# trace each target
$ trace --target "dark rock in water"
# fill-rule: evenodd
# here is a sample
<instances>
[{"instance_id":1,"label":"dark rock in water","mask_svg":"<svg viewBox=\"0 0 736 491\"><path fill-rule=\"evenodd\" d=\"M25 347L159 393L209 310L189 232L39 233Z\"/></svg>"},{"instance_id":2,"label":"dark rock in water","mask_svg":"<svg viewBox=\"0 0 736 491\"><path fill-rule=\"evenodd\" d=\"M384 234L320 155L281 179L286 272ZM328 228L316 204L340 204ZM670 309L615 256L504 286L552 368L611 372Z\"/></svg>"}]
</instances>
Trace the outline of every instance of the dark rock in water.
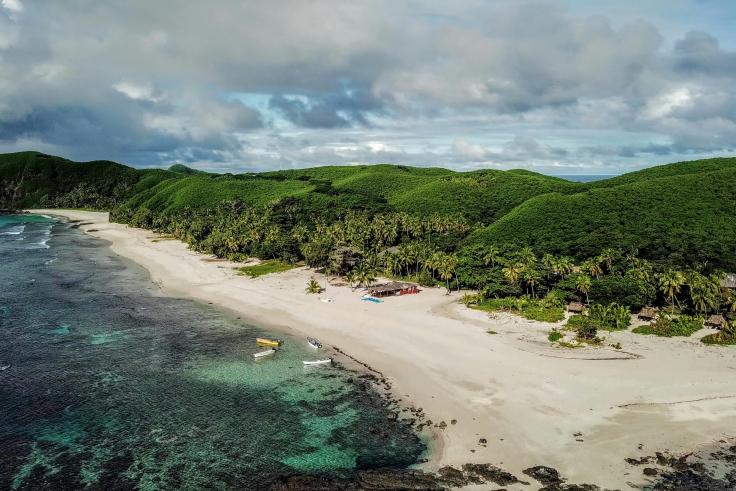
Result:
<instances>
[{"instance_id":1,"label":"dark rock in water","mask_svg":"<svg viewBox=\"0 0 736 491\"><path fill-rule=\"evenodd\" d=\"M348 491L369 490L373 491L406 490L431 491L447 489L434 475L414 470L395 470L388 469L382 470L360 471L352 478L338 478L319 476L307 476L297 475L279 478L271 484L270 489L274 491Z\"/></svg>"},{"instance_id":2,"label":"dark rock in water","mask_svg":"<svg viewBox=\"0 0 736 491\"><path fill-rule=\"evenodd\" d=\"M562 484L565 481L560 476L558 471L554 468L540 465L525 469L523 473L533 478L546 486Z\"/></svg>"},{"instance_id":3,"label":"dark rock in water","mask_svg":"<svg viewBox=\"0 0 736 491\"><path fill-rule=\"evenodd\" d=\"M625 461L631 465L641 465L653 462L654 459L651 457L643 457L639 459L630 458L626 458Z\"/></svg>"},{"instance_id":4,"label":"dark rock in water","mask_svg":"<svg viewBox=\"0 0 736 491\"><path fill-rule=\"evenodd\" d=\"M655 461L665 469L644 468L643 473L649 477L660 476L654 484L647 486L647 489L654 491L683 491L688 490L711 491L723 491L736 489L736 445L729 448L721 448L709 454L701 452L679 456L673 456L665 452L657 452L655 456L639 459L648 462ZM720 469L720 474L714 475L703 462L710 461L717 463L716 467Z\"/></svg>"},{"instance_id":5,"label":"dark rock in water","mask_svg":"<svg viewBox=\"0 0 736 491\"><path fill-rule=\"evenodd\" d=\"M463 472L453 467L449 466L446 466L439 469L438 472L439 477L442 481L442 482L454 487L461 487L469 483Z\"/></svg>"},{"instance_id":6,"label":"dark rock in water","mask_svg":"<svg viewBox=\"0 0 736 491\"><path fill-rule=\"evenodd\" d=\"M547 486L538 491L600 491L601 488L595 485L589 484L563 484L559 485Z\"/></svg>"},{"instance_id":7,"label":"dark rock in water","mask_svg":"<svg viewBox=\"0 0 736 491\"><path fill-rule=\"evenodd\" d=\"M520 480L512 474L490 464L466 464L461 468L470 476L476 476L487 482L490 481L502 486L519 483L526 485L530 484Z\"/></svg>"},{"instance_id":8,"label":"dark rock in water","mask_svg":"<svg viewBox=\"0 0 736 491\"><path fill-rule=\"evenodd\" d=\"M701 474L689 469L682 471L677 471L663 475L662 480L655 484L651 489L654 491L683 491L687 490L710 491L733 491L734 487L733 483L729 483L712 477L706 474Z\"/></svg>"}]
</instances>

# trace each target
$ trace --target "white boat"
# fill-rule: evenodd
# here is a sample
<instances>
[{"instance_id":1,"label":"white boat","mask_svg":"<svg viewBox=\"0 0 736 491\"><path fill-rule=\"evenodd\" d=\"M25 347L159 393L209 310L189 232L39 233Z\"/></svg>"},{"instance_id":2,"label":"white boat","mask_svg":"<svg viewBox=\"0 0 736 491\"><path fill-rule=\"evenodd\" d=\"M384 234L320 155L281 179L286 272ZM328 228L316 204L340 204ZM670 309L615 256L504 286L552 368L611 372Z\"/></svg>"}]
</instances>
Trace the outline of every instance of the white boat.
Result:
<instances>
[{"instance_id":1,"label":"white boat","mask_svg":"<svg viewBox=\"0 0 736 491\"><path fill-rule=\"evenodd\" d=\"M12 366L10 365L6 365L4 366L0 366L0 371L4 371L10 368Z\"/></svg>"},{"instance_id":2,"label":"white boat","mask_svg":"<svg viewBox=\"0 0 736 491\"><path fill-rule=\"evenodd\" d=\"M257 359L263 357L271 355L272 355L277 351L274 349L271 349L263 351L254 354L253 356Z\"/></svg>"},{"instance_id":3,"label":"white boat","mask_svg":"<svg viewBox=\"0 0 736 491\"><path fill-rule=\"evenodd\" d=\"M333 359L329 358L327 359L311 361L303 361L303 364L306 366L323 365L327 365L332 363L332 360Z\"/></svg>"},{"instance_id":4,"label":"white boat","mask_svg":"<svg viewBox=\"0 0 736 491\"><path fill-rule=\"evenodd\" d=\"M307 337L307 341L310 347L315 348L313 349L318 349L322 347L322 344L317 339L309 337Z\"/></svg>"}]
</instances>

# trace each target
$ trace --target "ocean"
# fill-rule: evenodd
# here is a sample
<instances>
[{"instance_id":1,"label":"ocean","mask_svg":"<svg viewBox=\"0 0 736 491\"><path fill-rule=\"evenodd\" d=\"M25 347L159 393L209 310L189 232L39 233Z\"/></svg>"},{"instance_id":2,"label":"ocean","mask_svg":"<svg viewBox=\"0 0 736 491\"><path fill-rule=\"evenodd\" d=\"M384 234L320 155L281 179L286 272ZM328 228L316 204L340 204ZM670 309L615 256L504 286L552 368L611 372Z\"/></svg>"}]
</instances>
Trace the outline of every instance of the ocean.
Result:
<instances>
[{"instance_id":1,"label":"ocean","mask_svg":"<svg viewBox=\"0 0 736 491\"><path fill-rule=\"evenodd\" d=\"M304 368L302 361L319 356L300 338L281 335L285 347L269 359L254 361L255 337L275 335L205 305L187 300L161 296L144 269L112 253L106 242L86 236L69 225L46 217L26 215L0 215L0 449L0 489L264 489L278 477L300 474L348 477L358 469L404 468L417 462L427 447L404 423L392 419L382 397L361 389L357 374L338 368Z\"/></svg>"}]
</instances>

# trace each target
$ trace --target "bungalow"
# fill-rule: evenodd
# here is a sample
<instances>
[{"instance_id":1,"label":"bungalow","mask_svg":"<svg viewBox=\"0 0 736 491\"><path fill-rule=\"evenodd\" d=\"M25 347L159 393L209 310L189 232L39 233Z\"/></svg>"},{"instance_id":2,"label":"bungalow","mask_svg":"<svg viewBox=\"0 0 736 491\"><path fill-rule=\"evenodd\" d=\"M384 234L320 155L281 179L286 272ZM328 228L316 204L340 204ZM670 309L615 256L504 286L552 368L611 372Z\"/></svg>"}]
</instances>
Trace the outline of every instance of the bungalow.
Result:
<instances>
[{"instance_id":1,"label":"bungalow","mask_svg":"<svg viewBox=\"0 0 736 491\"><path fill-rule=\"evenodd\" d=\"M658 308L652 307L647 306L647 307L642 308L637 317L641 320L650 321L656 318L657 314L658 314L659 310Z\"/></svg>"},{"instance_id":2,"label":"bungalow","mask_svg":"<svg viewBox=\"0 0 736 491\"><path fill-rule=\"evenodd\" d=\"M371 296L376 297L382 297L398 295L413 294L419 293L419 289L417 285L393 281L388 283L373 286L366 289Z\"/></svg>"},{"instance_id":3,"label":"bungalow","mask_svg":"<svg viewBox=\"0 0 736 491\"><path fill-rule=\"evenodd\" d=\"M710 327L718 329L723 329L726 325L726 319L723 317L725 316L713 314L707 318L704 322L705 327Z\"/></svg>"},{"instance_id":4,"label":"bungalow","mask_svg":"<svg viewBox=\"0 0 736 491\"><path fill-rule=\"evenodd\" d=\"M585 305L579 302L572 302L567 305L567 311L573 313L582 313L585 309Z\"/></svg>"}]
</instances>

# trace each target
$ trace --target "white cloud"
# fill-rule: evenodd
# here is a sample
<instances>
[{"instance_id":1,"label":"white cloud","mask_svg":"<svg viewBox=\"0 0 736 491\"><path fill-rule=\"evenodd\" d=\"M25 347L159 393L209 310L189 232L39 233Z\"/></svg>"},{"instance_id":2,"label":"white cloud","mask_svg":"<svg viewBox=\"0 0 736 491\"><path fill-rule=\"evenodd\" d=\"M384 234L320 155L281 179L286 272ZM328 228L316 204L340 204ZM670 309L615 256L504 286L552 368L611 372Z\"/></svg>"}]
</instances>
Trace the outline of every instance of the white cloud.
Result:
<instances>
[{"instance_id":1,"label":"white cloud","mask_svg":"<svg viewBox=\"0 0 736 491\"><path fill-rule=\"evenodd\" d=\"M21 0L1 0L0 5L6 9L13 12L19 12L23 10L23 6L20 1Z\"/></svg>"},{"instance_id":2,"label":"white cloud","mask_svg":"<svg viewBox=\"0 0 736 491\"><path fill-rule=\"evenodd\" d=\"M127 82L118 82L112 86L114 90L133 100L140 100L153 102L157 102L160 98L154 95L154 91L150 84L138 84Z\"/></svg>"},{"instance_id":3,"label":"white cloud","mask_svg":"<svg viewBox=\"0 0 736 491\"><path fill-rule=\"evenodd\" d=\"M645 117L651 119L657 119L669 116L674 111L678 109L691 107L696 97L693 90L687 87L682 87L673 89L659 95L647 102L646 108L644 112Z\"/></svg>"}]
</instances>

